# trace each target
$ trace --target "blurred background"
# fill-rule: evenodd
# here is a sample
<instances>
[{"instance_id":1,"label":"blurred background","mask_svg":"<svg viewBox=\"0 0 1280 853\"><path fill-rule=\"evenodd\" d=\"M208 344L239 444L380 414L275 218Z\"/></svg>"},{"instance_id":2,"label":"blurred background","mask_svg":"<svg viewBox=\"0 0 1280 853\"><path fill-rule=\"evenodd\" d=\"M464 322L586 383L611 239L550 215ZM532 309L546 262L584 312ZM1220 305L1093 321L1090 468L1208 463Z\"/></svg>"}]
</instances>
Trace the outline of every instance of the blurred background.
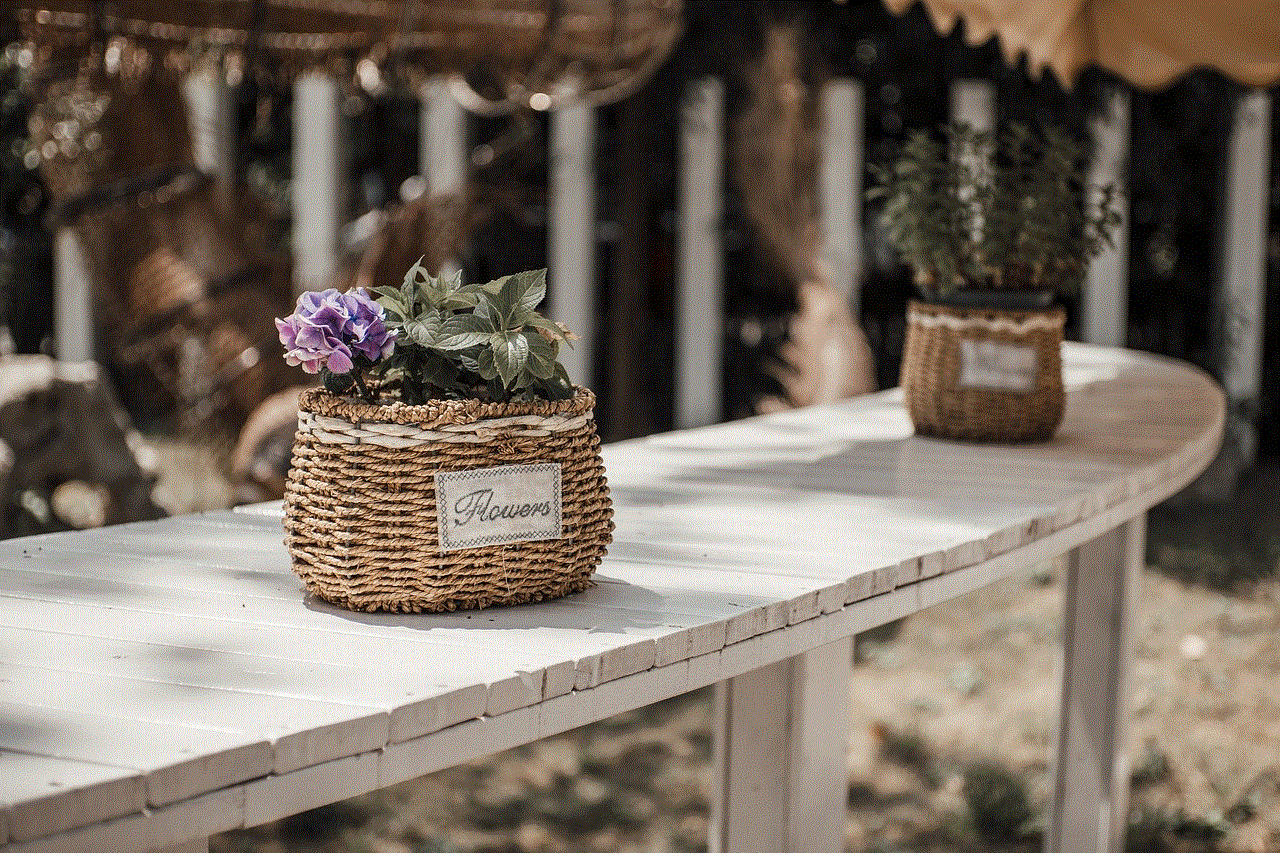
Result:
<instances>
[{"instance_id":1,"label":"blurred background","mask_svg":"<svg viewBox=\"0 0 1280 853\"><path fill-rule=\"evenodd\" d=\"M866 165L890 161L910 130L957 120L995 129L1010 121L1063 127L1087 146L1091 179L1123 187L1126 226L1069 309L1069 338L1164 353L1199 365L1224 384L1232 407L1222 456L1189 493L1154 511L1141 650L1133 850L1280 850L1280 708L1264 686L1280 676L1276 572L1280 557L1280 234L1275 91L1205 67L1133 82L1100 67L1045 72L995 39L913 5L895 16L878 0L839 2L405 2L378 16L359 3L315 4L306 39L277 30L267 3L181 3L163 28L146 25L147 3L18 3L0 19L0 438L8 448L0 490L0 536L90 526L278 497L287 468L296 390L308 378L283 366L271 319L288 313L300 289L396 283L417 257L476 281L548 265L548 313L582 336L565 366L598 393L601 431L611 441L895 386L910 282L863 197ZM1011 618L967 599L860 643L854 702L864 721L851 761L849 850L1035 849L1043 800L1051 697L1026 688L1027 671L1051 670L1059 633L1057 570L979 593L1013 605ZM705 697L694 696L315 815L221 839L222 849L517 850L704 850L707 723ZM248 7L240 42L220 45L207 15Z\"/></svg>"}]
</instances>

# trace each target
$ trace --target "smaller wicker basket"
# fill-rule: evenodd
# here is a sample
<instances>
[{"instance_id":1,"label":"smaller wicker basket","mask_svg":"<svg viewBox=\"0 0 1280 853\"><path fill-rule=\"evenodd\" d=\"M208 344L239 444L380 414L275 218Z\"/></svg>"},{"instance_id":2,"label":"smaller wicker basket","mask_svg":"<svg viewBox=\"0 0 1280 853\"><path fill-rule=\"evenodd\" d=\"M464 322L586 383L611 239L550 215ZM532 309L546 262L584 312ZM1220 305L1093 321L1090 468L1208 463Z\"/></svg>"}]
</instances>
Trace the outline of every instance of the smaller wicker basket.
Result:
<instances>
[{"instance_id":1,"label":"smaller wicker basket","mask_svg":"<svg viewBox=\"0 0 1280 853\"><path fill-rule=\"evenodd\" d=\"M612 509L593 416L594 394L582 388L569 400L492 404L474 400L436 400L420 406L367 404L316 389L305 390L299 398L299 423L285 495L285 532L293 568L313 594L351 610L441 611L523 603L556 597L586 589L612 538ZM560 538L444 550L436 501L436 474L447 472L477 472L508 465L559 464Z\"/></svg>"},{"instance_id":2,"label":"smaller wicker basket","mask_svg":"<svg viewBox=\"0 0 1280 853\"><path fill-rule=\"evenodd\" d=\"M1066 313L1060 308L1029 310L1005 310L957 307L911 301L907 311L907 330L900 378L908 411L918 434L951 439L986 442L1021 442L1049 440L1062 420L1064 400L1060 352Z\"/></svg>"}]
</instances>

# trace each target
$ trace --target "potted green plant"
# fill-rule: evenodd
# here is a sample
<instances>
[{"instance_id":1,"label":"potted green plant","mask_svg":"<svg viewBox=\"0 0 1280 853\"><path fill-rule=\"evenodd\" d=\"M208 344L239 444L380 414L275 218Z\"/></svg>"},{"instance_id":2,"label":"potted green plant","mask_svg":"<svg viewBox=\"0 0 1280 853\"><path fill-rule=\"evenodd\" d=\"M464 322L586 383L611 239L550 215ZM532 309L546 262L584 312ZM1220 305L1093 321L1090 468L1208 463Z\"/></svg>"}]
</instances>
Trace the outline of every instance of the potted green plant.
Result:
<instances>
[{"instance_id":1,"label":"potted green plant","mask_svg":"<svg viewBox=\"0 0 1280 853\"><path fill-rule=\"evenodd\" d=\"M883 220L890 242L912 271L921 299L909 302L901 379L907 407L918 434L979 441L1033 441L1050 439L1061 421L1064 400L1060 352L1066 314L1054 298L1079 290L1090 260L1108 243L1121 218L1114 206L1115 186L1103 186L1096 205L1085 202L1082 149L1066 132L1050 127L1039 133L1015 123L998 138L963 125L950 125L940 139L922 130L910 134L897 157L886 167L872 167L877 183L869 194L884 198Z\"/></svg>"},{"instance_id":2,"label":"potted green plant","mask_svg":"<svg viewBox=\"0 0 1280 853\"><path fill-rule=\"evenodd\" d=\"M557 353L574 336L534 310L545 294L545 269L519 273L484 284L463 284L460 276L436 278L418 264L409 270L399 287L303 293L293 315L276 321L287 361L321 377L324 384L301 394L292 466L285 490L285 531L294 569L311 592L332 603L356 610L439 611L542 600L586 588L612 537L612 510L593 417L594 394L570 383Z\"/></svg>"}]
</instances>

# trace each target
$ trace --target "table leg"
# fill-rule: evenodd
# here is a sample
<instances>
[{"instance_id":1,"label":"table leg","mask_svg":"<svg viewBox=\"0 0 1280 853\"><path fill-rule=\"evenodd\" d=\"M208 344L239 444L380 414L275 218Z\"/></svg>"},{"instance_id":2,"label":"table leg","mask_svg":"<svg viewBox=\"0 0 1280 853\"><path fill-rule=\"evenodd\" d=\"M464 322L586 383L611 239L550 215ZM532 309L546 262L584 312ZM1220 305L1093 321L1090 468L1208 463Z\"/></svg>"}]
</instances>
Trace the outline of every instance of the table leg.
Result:
<instances>
[{"instance_id":1,"label":"table leg","mask_svg":"<svg viewBox=\"0 0 1280 853\"><path fill-rule=\"evenodd\" d=\"M710 853L837 853L843 851L847 793L846 761L850 723L849 684L853 640L846 638L717 684L715 714L716 722Z\"/></svg>"},{"instance_id":2,"label":"table leg","mask_svg":"<svg viewBox=\"0 0 1280 853\"><path fill-rule=\"evenodd\" d=\"M1132 655L1134 607L1133 598L1144 556L1146 517L1141 515L1115 530L1077 548L1070 556L1064 604L1064 661L1062 669L1062 696L1058 729L1055 799L1045 850L1051 853L1119 853L1127 823L1129 774L1125 744L1128 716L1127 698Z\"/></svg>"}]
</instances>

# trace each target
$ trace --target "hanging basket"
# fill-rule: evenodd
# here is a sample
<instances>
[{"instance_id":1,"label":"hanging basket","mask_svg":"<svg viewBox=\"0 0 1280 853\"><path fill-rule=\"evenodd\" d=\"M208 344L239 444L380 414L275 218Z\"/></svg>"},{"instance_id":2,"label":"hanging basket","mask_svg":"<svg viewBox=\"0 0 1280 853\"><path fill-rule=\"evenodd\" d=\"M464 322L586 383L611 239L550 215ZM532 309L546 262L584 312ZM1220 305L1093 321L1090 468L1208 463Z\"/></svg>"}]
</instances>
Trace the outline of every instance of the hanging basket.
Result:
<instances>
[{"instance_id":1,"label":"hanging basket","mask_svg":"<svg viewBox=\"0 0 1280 853\"><path fill-rule=\"evenodd\" d=\"M587 588L612 536L612 510L593 416L594 394L580 387L572 399L497 404L471 400L434 400L420 406L367 404L314 388L301 393L291 472L285 490L285 531L294 570L312 593L340 607L370 611L433 612L523 603L558 597Z\"/></svg>"},{"instance_id":2,"label":"hanging basket","mask_svg":"<svg viewBox=\"0 0 1280 853\"><path fill-rule=\"evenodd\" d=\"M908 306L906 339L900 379L908 411L918 434L958 440L997 442L1043 441L1052 437L1062 419L1064 400L1060 351L1066 314L1060 307L1040 310L1001 310L910 302Z\"/></svg>"}]
</instances>

